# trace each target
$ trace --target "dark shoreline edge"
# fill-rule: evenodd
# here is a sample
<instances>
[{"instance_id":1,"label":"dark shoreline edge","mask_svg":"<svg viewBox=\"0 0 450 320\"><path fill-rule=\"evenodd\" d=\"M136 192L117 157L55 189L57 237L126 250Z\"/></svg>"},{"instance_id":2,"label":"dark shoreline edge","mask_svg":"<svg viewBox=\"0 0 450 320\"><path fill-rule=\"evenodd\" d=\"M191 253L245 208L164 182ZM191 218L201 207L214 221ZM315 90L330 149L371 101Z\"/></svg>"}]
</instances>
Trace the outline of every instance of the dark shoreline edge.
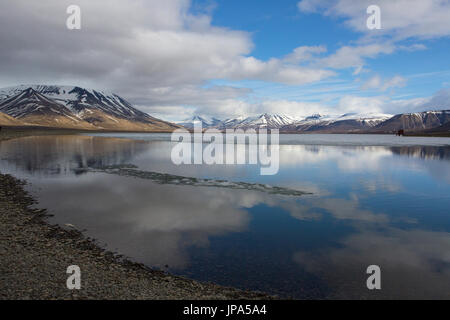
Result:
<instances>
[{"instance_id":1,"label":"dark shoreline edge","mask_svg":"<svg viewBox=\"0 0 450 320\"><path fill-rule=\"evenodd\" d=\"M12 138L17 137L36 135L44 135L67 134L112 133L170 133L174 132L169 130L139 131L109 130L90 130L63 128L32 126L13 127L11 126L1 126L2 130L0 132L0 140L4 140L5 135L11 135ZM395 135L395 132L387 132L365 131L357 132L359 131L345 132L325 132L327 131L318 132L310 131L312 132L281 131L280 130L279 135L290 134L308 135L311 134L332 134L341 135L345 134L380 135ZM404 136L413 137L450 137L450 131L435 131L432 129L422 131L409 131L405 132ZM192 134L193 130L184 128ZM220 130L218 131L223 133L226 131Z\"/></svg>"},{"instance_id":2,"label":"dark shoreline edge","mask_svg":"<svg viewBox=\"0 0 450 320\"><path fill-rule=\"evenodd\" d=\"M141 263L133 262L100 247L93 239L87 238L79 231L72 227L65 227L50 224L47 220L48 215L45 209L35 209L30 207L36 202L24 188L26 181L21 181L10 175L0 173L0 256L0 299L137 299L190 300L197 299L220 300L240 299L251 300L266 300L275 298L264 293L248 291L222 286L211 283L204 283L149 268ZM66 286L67 279L70 275L65 273L69 265L79 265L81 272L81 290L69 290Z\"/></svg>"}]
</instances>

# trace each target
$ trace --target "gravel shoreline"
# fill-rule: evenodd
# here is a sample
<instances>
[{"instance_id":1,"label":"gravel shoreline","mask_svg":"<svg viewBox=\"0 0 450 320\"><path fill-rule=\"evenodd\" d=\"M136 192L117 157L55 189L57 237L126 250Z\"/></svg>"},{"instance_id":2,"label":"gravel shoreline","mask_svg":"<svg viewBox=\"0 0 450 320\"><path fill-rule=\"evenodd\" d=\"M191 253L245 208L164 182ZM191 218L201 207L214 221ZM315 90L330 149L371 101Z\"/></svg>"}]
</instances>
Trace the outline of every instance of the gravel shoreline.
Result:
<instances>
[{"instance_id":1,"label":"gravel shoreline","mask_svg":"<svg viewBox=\"0 0 450 320\"><path fill-rule=\"evenodd\" d=\"M10 175L0 173L0 299L162 299L167 300L220 299L272 299L273 297L263 293L247 291L220 286L212 283L203 283L151 269L141 264L132 262L99 247L94 240L87 238L80 232L72 228L48 224L46 210L31 208L35 201L24 189L25 181L21 181ZM78 265L81 270L81 290L67 290L66 282L69 275L66 271L69 265ZM15 138L1 134L0 140Z\"/></svg>"}]
</instances>

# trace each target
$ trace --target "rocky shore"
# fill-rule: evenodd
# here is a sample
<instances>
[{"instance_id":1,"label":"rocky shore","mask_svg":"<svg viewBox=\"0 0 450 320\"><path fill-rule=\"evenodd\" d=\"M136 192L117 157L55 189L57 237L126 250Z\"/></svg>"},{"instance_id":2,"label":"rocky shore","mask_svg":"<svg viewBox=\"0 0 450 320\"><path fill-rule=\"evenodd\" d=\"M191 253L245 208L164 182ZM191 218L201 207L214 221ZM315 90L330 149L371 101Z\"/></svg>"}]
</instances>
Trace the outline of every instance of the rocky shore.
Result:
<instances>
[{"instance_id":1,"label":"rocky shore","mask_svg":"<svg viewBox=\"0 0 450 320\"><path fill-rule=\"evenodd\" d=\"M31 208L35 202L24 188L26 182L20 181L13 176L0 174L0 299L271 299L269 295L224 287L210 283L203 283L150 269L141 264L131 262L101 248L91 239L87 238L80 232L71 227L52 225L47 223L47 211ZM66 282L69 276L66 272L69 265L78 265L81 270L81 290L67 290Z\"/></svg>"}]
</instances>

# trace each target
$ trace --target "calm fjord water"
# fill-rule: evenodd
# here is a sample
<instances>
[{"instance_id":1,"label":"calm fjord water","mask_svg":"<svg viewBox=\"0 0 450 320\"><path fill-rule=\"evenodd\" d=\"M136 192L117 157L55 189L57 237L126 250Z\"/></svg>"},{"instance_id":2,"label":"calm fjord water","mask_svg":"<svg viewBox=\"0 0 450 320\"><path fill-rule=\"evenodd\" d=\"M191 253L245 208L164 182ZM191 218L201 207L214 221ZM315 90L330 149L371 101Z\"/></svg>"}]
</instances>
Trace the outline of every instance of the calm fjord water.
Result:
<instances>
[{"instance_id":1,"label":"calm fjord water","mask_svg":"<svg viewBox=\"0 0 450 320\"><path fill-rule=\"evenodd\" d=\"M74 225L112 250L151 266L200 280L298 298L450 298L450 138L422 138L358 135L280 135L280 170L276 176L261 176L256 165L172 165L170 134L115 134L87 136L49 136L20 138L0 143L0 171L30 181L29 188L39 201L39 207L47 208L54 216L50 222ZM149 178L148 172L276 186L310 193L302 195L284 195L267 193L259 190L223 188L220 184L207 186L186 185L168 184ZM382 274L382 290L374 292L366 288L366 268L373 264L380 265ZM137 165L135 177L120 175L102 168L126 164Z\"/></svg>"}]
</instances>

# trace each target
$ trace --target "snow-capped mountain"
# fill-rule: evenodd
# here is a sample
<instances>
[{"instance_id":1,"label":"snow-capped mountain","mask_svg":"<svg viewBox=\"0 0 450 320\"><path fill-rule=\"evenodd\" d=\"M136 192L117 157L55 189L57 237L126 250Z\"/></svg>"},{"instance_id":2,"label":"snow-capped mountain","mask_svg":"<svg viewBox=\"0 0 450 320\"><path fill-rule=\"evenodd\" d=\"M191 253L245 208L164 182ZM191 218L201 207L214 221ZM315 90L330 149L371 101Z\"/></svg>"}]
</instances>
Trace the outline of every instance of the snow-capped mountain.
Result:
<instances>
[{"instance_id":1,"label":"snow-capped mountain","mask_svg":"<svg viewBox=\"0 0 450 320\"><path fill-rule=\"evenodd\" d=\"M245 118L243 119L238 118L234 119L228 119L222 123L220 128L229 129L227 128L242 129L279 129L296 121L291 117L285 115L264 113L264 114L258 116Z\"/></svg>"},{"instance_id":2,"label":"snow-capped mountain","mask_svg":"<svg viewBox=\"0 0 450 320\"><path fill-rule=\"evenodd\" d=\"M201 124L202 128L210 128L215 127L221 124L222 121L213 117L209 117L199 116L196 115L192 117L176 123L187 128L192 129L196 123L197 123Z\"/></svg>"},{"instance_id":3,"label":"snow-capped mountain","mask_svg":"<svg viewBox=\"0 0 450 320\"><path fill-rule=\"evenodd\" d=\"M32 115L53 115L74 116L67 108L53 100L50 99L37 92L31 88L22 91L17 94L2 101L0 105L0 110L5 113L15 118L23 118Z\"/></svg>"},{"instance_id":4,"label":"snow-capped mountain","mask_svg":"<svg viewBox=\"0 0 450 320\"><path fill-rule=\"evenodd\" d=\"M114 130L170 130L180 127L171 123L157 119L135 108L126 100L115 94L73 86L22 85L18 86L0 89L0 111L13 117L22 119L37 125L90 128Z\"/></svg>"},{"instance_id":5,"label":"snow-capped mountain","mask_svg":"<svg viewBox=\"0 0 450 320\"><path fill-rule=\"evenodd\" d=\"M196 116L192 117L197 121L201 121L204 128L216 128L221 130L228 129L278 129L281 131L314 131L331 128L341 127L346 130L359 129L357 130L371 128L388 119L393 116L386 114L362 114L350 113L342 115L327 115L315 114L299 119L285 115L265 113L257 116L232 118L221 121L216 119L214 122L204 120L204 118ZM179 123L182 124L186 126L186 123Z\"/></svg>"},{"instance_id":6,"label":"snow-capped mountain","mask_svg":"<svg viewBox=\"0 0 450 320\"><path fill-rule=\"evenodd\" d=\"M396 115L389 119L381 123L376 126L376 130L381 131L389 131L398 130L402 129L411 131L426 130L439 127L444 125L450 122L450 110L440 110L438 111L430 111L411 113L400 114Z\"/></svg>"},{"instance_id":7,"label":"snow-capped mountain","mask_svg":"<svg viewBox=\"0 0 450 320\"><path fill-rule=\"evenodd\" d=\"M73 86L23 85L19 86L0 89L0 125L16 126L23 125L31 125L64 128L92 129L127 131L170 131L181 126L192 128L196 122L201 123L203 128L215 128L220 130L231 129L278 129L282 132L293 133L306 132L329 133L380 133L395 132L402 129L406 131L424 131L432 129L446 130L450 121L450 110L432 111L400 114L393 116L388 114L370 113L366 114L350 113L333 115L312 113L308 116L301 118L296 118L286 115L265 113L260 115L247 117L239 117L222 120L216 118L197 115L176 124L157 119L135 108L128 102L116 94Z\"/></svg>"},{"instance_id":8,"label":"snow-capped mountain","mask_svg":"<svg viewBox=\"0 0 450 320\"><path fill-rule=\"evenodd\" d=\"M38 85L21 85L18 86L0 89L0 100L13 96L29 88L63 105L75 114L81 114L93 109L97 109L107 114L126 119L136 121L153 119L147 114L132 107L132 105L116 94L73 86Z\"/></svg>"},{"instance_id":9,"label":"snow-capped mountain","mask_svg":"<svg viewBox=\"0 0 450 320\"><path fill-rule=\"evenodd\" d=\"M0 102L0 112L4 113L25 123L34 124L39 124L47 126L60 126L73 128L78 127L86 129L94 127L83 120L61 104L44 96L30 88L29 88L21 92Z\"/></svg>"},{"instance_id":10,"label":"snow-capped mountain","mask_svg":"<svg viewBox=\"0 0 450 320\"><path fill-rule=\"evenodd\" d=\"M270 114L266 113L256 116L231 118L224 120L220 120L216 118L195 115L188 119L176 123L187 128L193 128L194 123L201 123L202 128L213 128L222 130L227 129L261 129L266 128L271 129L280 128L292 123L296 120L288 116L276 114Z\"/></svg>"},{"instance_id":11,"label":"snow-capped mountain","mask_svg":"<svg viewBox=\"0 0 450 320\"><path fill-rule=\"evenodd\" d=\"M330 115L315 114L306 117L296 122L299 123L312 123L329 122L329 123L338 121L353 120L371 122L383 121L392 117L393 115L390 114L372 113L361 114L357 113L345 113L347 114L339 115L340 114Z\"/></svg>"},{"instance_id":12,"label":"snow-capped mountain","mask_svg":"<svg viewBox=\"0 0 450 320\"><path fill-rule=\"evenodd\" d=\"M335 133L356 132L360 132L369 130L381 123L392 117L392 115L386 114L371 113L365 114L348 113L341 115L325 115L315 114L295 122L282 128L284 131L291 132L331 132Z\"/></svg>"},{"instance_id":13,"label":"snow-capped mountain","mask_svg":"<svg viewBox=\"0 0 450 320\"><path fill-rule=\"evenodd\" d=\"M307 122L314 122L314 121L318 122L324 120L325 117L323 115L316 113L318 114L314 114L310 116L305 117L302 121Z\"/></svg>"},{"instance_id":14,"label":"snow-capped mountain","mask_svg":"<svg viewBox=\"0 0 450 320\"><path fill-rule=\"evenodd\" d=\"M282 132L289 133L386 133L392 133L402 129L406 131L414 131L427 130L435 128L446 128L445 126L450 120L450 110L444 110L440 111L430 111L395 115L380 113L356 113L336 114L332 115L328 114L314 114L298 119L285 115L265 113L257 116L232 118L224 120L219 120L215 118L211 118L195 116L178 124L191 128L195 121L201 122L203 128L215 128L220 130L231 129L278 129Z\"/></svg>"}]
</instances>

